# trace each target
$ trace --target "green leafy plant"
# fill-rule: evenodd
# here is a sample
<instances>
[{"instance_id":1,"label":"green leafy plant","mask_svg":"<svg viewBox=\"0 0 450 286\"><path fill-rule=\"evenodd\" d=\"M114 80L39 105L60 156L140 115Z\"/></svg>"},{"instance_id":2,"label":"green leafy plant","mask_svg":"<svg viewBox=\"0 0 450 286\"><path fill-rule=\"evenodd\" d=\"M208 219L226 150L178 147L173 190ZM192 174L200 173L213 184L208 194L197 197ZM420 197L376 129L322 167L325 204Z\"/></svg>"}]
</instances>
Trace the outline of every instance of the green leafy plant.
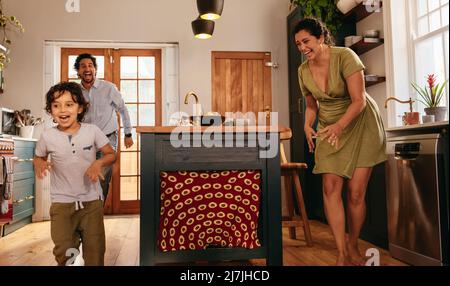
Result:
<instances>
[{"instance_id":1,"label":"green leafy plant","mask_svg":"<svg viewBox=\"0 0 450 286\"><path fill-rule=\"evenodd\" d=\"M3 33L0 44L0 71L4 69L5 64L10 62L8 55L10 50L9 47L12 43L7 34L8 29L11 27L18 29L18 31L22 33L25 31L23 26L19 20L14 16L9 16L5 14L3 9L2 0L0 0L0 28Z\"/></svg>"},{"instance_id":2,"label":"green leafy plant","mask_svg":"<svg viewBox=\"0 0 450 286\"><path fill-rule=\"evenodd\" d=\"M417 84L412 82L411 84L413 88L417 91L421 98L417 99L422 103L428 108L435 107L439 106L444 94L444 89L449 80L444 81L442 84L436 84L436 77L433 73L427 76L427 82L428 86L426 85L422 88Z\"/></svg>"},{"instance_id":3,"label":"green leafy plant","mask_svg":"<svg viewBox=\"0 0 450 286\"><path fill-rule=\"evenodd\" d=\"M290 0L290 3L294 5L298 6L302 9L304 17L315 17L321 19L325 24L333 35L335 35L343 23L342 16L344 15L338 10L336 5L338 0Z\"/></svg>"}]
</instances>

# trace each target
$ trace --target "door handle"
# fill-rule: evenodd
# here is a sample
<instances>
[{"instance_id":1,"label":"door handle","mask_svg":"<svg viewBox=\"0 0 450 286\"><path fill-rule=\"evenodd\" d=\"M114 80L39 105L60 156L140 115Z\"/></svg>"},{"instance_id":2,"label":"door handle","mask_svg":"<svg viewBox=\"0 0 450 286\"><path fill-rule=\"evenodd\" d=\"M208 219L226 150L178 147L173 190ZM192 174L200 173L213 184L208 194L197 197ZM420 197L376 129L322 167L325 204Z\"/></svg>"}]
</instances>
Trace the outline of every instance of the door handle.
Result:
<instances>
[{"instance_id":1,"label":"door handle","mask_svg":"<svg viewBox=\"0 0 450 286\"><path fill-rule=\"evenodd\" d=\"M266 113L266 117L267 119L270 118L270 114L271 110L270 106L266 106L264 110L262 110Z\"/></svg>"}]
</instances>

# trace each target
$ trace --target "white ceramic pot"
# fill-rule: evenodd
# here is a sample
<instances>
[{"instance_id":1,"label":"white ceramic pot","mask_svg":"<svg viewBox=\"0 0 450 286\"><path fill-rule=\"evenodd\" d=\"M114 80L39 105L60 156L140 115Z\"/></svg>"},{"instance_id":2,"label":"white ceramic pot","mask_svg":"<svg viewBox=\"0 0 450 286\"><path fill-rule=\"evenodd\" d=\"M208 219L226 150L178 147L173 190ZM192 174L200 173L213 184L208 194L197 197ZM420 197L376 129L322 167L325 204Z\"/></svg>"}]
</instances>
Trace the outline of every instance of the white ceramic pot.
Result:
<instances>
[{"instance_id":1,"label":"white ceramic pot","mask_svg":"<svg viewBox=\"0 0 450 286\"><path fill-rule=\"evenodd\" d=\"M22 126L24 127L20 127L20 131L19 133L20 137L25 138L33 138L34 126Z\"/></svg>"}]
</instances>

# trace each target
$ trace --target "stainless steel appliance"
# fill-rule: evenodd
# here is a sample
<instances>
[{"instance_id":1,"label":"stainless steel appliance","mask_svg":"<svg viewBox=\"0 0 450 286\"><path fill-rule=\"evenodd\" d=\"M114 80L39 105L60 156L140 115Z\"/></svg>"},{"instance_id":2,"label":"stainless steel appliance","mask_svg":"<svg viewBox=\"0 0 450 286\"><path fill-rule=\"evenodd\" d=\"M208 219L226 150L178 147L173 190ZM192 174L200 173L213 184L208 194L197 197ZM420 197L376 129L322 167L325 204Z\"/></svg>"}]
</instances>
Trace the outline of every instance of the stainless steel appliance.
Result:
<instances>
[{"instance_id":1,"label":"stainless steel appliance","mask_svg":"<svg viewBox=\"0 0 450 286\"><path fill-rule=\"evenodd\" d=\"M15 125L15 115L14 110L8 109L9 108L0 107L0 134L18 135L17 134L17 129L18 129Z\"/></svg>"},{"instance_id":2,"label":"stainless steel appliance","mask_svg":"<svg viewBox=\"0 0 450 286\"><path fill-rule=\"evenodd\" d=\"M6 183L6 179L4 175L5 171L5 168L0 168L3 172L0 172L0 176L3 176L2 184L0 184L0 237L2 237L4 233L4 225L12 221L13 215L13 196L5 198L3 191ZM14 142L12 139L8 139L0 138L0 164L4 165L4 157L12 157L14 154Z\"/></svg>"},{"instance_id":3,"label":"stainless steel appliance","mask_svg":"<svg viewBox=\"0 0 450 286\"><path fill-rule=\"evenodd\" d=\"M443 265L448 264L449 243L448 238L448 196L445 185L444 168L444 141L441 134L422 134L388 138L387 147L388 160L387 167L387 198L388 220L389 249L392 256L412 265Z\"/></svg>"}]
</instances>

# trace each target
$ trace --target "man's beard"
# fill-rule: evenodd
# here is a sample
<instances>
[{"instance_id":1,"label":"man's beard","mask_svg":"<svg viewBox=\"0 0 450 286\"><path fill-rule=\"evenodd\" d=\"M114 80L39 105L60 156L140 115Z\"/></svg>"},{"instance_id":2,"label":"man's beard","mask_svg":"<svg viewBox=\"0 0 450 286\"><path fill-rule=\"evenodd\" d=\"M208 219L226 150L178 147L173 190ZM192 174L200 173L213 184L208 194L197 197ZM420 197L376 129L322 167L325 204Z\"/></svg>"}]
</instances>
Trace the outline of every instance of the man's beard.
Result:
<instances>
[{"instance_id":1,"label":"man's beard","mask_svg":"<svg viewBox=\"0 0 450 286\"><path fill-rule=\"evenodd\" d=\"M96 75L91 75L91 80L87 81L89 80L86 80L86 76L84 76L78 75L82 82L89 84L93 83L95 81Z\"/></svg>"}]
</instances>

